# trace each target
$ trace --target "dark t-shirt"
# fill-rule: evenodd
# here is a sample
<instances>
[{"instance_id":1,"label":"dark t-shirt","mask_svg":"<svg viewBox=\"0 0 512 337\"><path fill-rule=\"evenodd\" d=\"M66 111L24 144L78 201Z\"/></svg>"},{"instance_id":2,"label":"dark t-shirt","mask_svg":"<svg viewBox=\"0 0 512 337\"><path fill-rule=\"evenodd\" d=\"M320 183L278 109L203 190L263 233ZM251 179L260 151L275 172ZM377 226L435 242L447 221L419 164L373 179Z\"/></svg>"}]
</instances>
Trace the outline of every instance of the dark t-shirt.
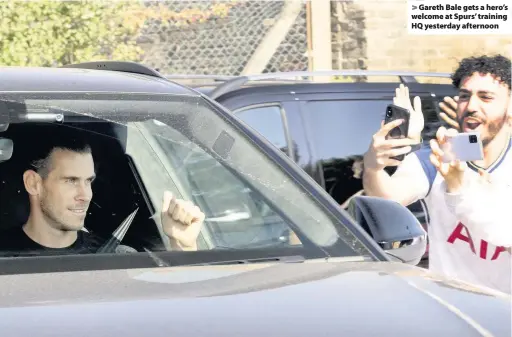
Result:
<instances>
[{"instance_id":1,"label":"dark t-shirt","mask_svg":"<svg viewBox=\"0 0 512 337\"><path fill-rule=\"evenodd\" d=\"M6 230L0 232L0 256L32 256L55 255L86 254L95 253L97 249L101 246L102 240L93 234L83 231L78 231L77 240L70 246L62 248L51 248L43 246L34 241L28 237L21 227L17 227Z\"/></svg>"}]
</instances>

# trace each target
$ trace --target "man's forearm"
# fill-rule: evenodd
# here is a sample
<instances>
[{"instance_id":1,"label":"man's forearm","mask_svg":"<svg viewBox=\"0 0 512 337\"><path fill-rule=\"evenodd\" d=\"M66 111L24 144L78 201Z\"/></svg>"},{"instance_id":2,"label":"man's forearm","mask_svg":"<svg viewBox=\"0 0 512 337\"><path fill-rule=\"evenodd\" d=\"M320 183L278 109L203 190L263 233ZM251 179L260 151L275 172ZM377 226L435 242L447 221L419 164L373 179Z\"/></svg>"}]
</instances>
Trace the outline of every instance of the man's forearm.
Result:
<instances>
[{"instance_id":1,"label":"man's forearm","mask_svg":"<svg viewBox=\"0 0 512 337\"><path fill-rule=\"evenodd\" d=\"M363 186L365 194L369 196L379 197L387 199L394 199L394 195L390 192L393 190L393 182L391 177L386 171L382 170L375 171L373 170L364 170L363 175Z\"/></svg>"}]
</instances>

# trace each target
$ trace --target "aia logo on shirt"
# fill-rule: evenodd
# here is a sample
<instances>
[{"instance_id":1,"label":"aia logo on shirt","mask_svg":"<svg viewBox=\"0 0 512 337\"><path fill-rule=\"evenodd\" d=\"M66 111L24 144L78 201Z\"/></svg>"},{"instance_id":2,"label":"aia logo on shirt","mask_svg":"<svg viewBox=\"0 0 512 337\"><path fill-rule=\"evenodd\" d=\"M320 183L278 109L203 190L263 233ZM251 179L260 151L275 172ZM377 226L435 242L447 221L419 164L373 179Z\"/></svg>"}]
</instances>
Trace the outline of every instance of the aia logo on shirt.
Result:
<instances>
[{"instance_id":1,"label":"aia logo on shirt","mask_svg":"<svg viewBox=\"0 0 512 337\"><path fill-rule=\"evenodd\" d=\"M506 252L506 248L501 246L495 248L494 252L488 252L489 243L484 240L480 240L480 243L478 247L478 253L473 240L469 231L466 226L459 222L452 233L448 238L447 242L453 244L456 240L464 241L469 247L474 254L478 255L481 259L488 260L496 260L502 252Z\"/></svg>"}]
</instances>

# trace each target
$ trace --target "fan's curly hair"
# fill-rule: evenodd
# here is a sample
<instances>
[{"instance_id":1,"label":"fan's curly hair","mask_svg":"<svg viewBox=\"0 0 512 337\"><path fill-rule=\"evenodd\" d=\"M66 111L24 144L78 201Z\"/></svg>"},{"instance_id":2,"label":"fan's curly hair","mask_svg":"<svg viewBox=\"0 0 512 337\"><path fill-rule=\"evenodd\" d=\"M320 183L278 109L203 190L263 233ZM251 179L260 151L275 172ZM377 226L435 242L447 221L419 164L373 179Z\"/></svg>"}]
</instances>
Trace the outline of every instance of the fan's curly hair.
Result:
<instances>
[{"instance_id":1,"label":"fan's curly hair","mask_svg":"<svg viewBox=\"0 0 512 337\"><path fill-rule=\"evenodd\" d=\"M490 74L492 75L501 82L506 84L510 91L511 87L511 60L499 54L494 56L489 56L485 55L476 57L469 57L465 58L460 62L458 67L451 77L453 85L458 88L459 88L463 79L472 75L475 73L486 74Z\"/></svg>"}]
</instances>

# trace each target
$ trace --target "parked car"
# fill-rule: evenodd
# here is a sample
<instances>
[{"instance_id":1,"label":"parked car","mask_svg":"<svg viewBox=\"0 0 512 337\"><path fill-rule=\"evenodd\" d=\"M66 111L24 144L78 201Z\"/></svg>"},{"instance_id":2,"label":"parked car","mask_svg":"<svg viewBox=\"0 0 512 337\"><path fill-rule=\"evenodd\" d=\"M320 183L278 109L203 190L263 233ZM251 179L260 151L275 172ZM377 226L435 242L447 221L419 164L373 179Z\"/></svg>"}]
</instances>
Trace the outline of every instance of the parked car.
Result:
<instances>
[{"instance_id":1,"label":"parked car","mask_svg":"<svg viewBox=\"0 0 512 337\"><path fill-rule=\"evenodd\" d=\"M385 71L344 70L338 71L273 73L234 77L220 76L189 76L173 75L170 79L181 80L197 79L202 81L192 87L230 109L235 115L253 128L291 158L341 205L346 206L350 197L362 192L361 168L363 154L368 148L373 134L379 129L387 105L391 103L396 89L400 83L407 85L410 90L411 98L418 95L421 99L425 120L425 128L422 135L425 143L432 139L438 127L444 123L439 116L438 104L444 97L457 95L456 89L450 84L440 84L420 83L419 78L449 78L451 74L441 73L432 73ZM418 201L408 207L416 216L424 228L428 228L428 213L423 202ZM366 82L330 82L312 81L308 79L317 75L322 78L352 76L360 79L365 77L373 80ZM428 266L428 250L421 265ZM389 82L391 77L397 78L401 82ZM383 75L388 82L377 82ZM392 174L394 168L387 169Z\"/></svg>"},{"instance_id":2,"label":"parked car","mask_svg":"<svg viewBox=\"0 0 512 337\"><path fill-rule=\"evenodd\" d=\"M332 335L367 336L386 333L420 336L461 334L465 336L480 335L510 336L511 297L489 289L447 279L415 266L426 247L425 231L407 208L387 200L361 196L353 199L346 212L296 163L218 103L186 87L170 81L143 65L119 62L96 62L57 68L0 68L0 227L21 226L28 217L27 198L21 176L38 145L51 144L53 138L82 136L90 142L97 169L93 198L84 227L110 243L113 237L120 241L102 253L46 256L0 251L0 329L2 336L170 336L291 336ZM198 204L207 216L198 241L199 251L173 252L162 233L159 217L162 194L166 190ZM116 249L124 245L135 248L137 252Z\"/></svg>"}]
</instances>

